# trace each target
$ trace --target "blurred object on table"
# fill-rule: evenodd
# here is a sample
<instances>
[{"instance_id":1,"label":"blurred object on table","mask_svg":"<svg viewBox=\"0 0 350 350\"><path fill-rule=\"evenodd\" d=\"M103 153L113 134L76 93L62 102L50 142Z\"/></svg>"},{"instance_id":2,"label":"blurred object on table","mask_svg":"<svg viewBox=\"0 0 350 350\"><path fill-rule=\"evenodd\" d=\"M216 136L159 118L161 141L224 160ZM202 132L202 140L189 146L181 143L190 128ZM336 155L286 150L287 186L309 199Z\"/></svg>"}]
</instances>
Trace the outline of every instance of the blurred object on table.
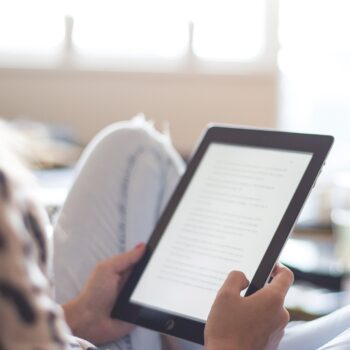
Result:
<instances>
[{"instance_id":1,"label":"blurred object on table","mask_svg":"<svg viewBox=\"0 0 350 350\"><path fill-rule=\"evenodd\" d=\"M335 237L330 228L304 228L303 229L297 228L288 241L280 257L281 262L291 268L295 277L295 283L287 294L286 305L290 312L292 320L310 320L327 314L341 307L349 304L350 292L350 284L349 275L336 253L335 244Z\"/></svg>"},{"instance_id":2,"label":"blurred object on table","mask_svg":"<svg viewBox=\"0 0 350 350\"><path fill-rule=\"evenodd\" d=\"M323 184L315 186L306 202L304 207L298 219L297 226L305 228L313 228L330 229L330 214L331 210L330 201L330 185Z\"/></svg>"},{"instance_id":3,"label":"blurred object on table","mask_svg":"<svg viewBox=\"0 0 350 350\"><path fill-rule=\"evenodd\" d=\"M77 160L81 152L82 148L69 128L61 127L57 125L51 125L35 122L23 120L18 120L10 122L0 118L0 146L8 148L18 156L25 161L28 166L33 169L53 168L69 166L73 165Z\"/></svg>"},{"instance_id":4,"label":"blurred object on table","mask_svg":"<svg viewBox=\"0 0 350 350\"><path fill-rule=\"evenodd\" d=\"M343 209L337 208L332 211L332 229L334 234L335 240L335 248L336 254L339 260L342 264L345 270L349 272L350 270L350 209Z\"/></svg>"},{"instance_id":5,"label":"blurred object on table","mask_svg":"<svg viewBox=\"0 0 350 350\"><path fill-rule=\"evenodd\" d=\"M316 274L327 276L338 276L343 274L344 270L341 264L338 260L335 254L334 243L334 239L332 233L328 230L303 230L297 229L287 242L281 254L280 258L283 263L305 273ZM321 286L330 288L332 286L326 285Z\"/></svg>"},{"instance_id":6,"label":"blurred object on table","mask_svg":"<svg viewBox=\"0 0 350 350\"><path fill-rule=\"evenodd\" d=\"M350 170L342 170L331 173L320 175L316 185L305 204L305 205L298 220L297 226L304 228L317 228L330 229L332 224L331 214L333 210L340 209L350 209Z\"/></svg>"},{"instance_id":7,"label":"blurred object on table","mask_svg":"<svg viewBox=\"0 0 350 350\"><path fill-rule=\"evenodd\" d=\"M74 167L46 169L39 169L34 171L34 174L38 182L39 186L37 193L37 197L40 202L44 205L47 211L52 222L54 221L56 215L59 211L63 204L67 196L70 187L74 179L75 170Z\"/></svg>"},{"instance_id":8,"label":"blurred object on table","mask_svg":"<svg viewBox=\"0 0 350 350\"><path fill-rule=\"evenodd\" d=\"M331 206L332 210L343 209L350 210L350 171L339 171L334 177L333 184L330 197L331 201Z\"/></svg>"},{"instance_id":9,"label":"blurred object on table","mask_svg":"<svg viewBox=\"0 0 350 350\"><path fill-rule=\"evenodd\" d=\"M350 172L343 171L338 173L335 178L334 185L331 192L331 220L333 235L334 233L336 255L346 271L350 273Z\"/></svg>"}]
</instances>

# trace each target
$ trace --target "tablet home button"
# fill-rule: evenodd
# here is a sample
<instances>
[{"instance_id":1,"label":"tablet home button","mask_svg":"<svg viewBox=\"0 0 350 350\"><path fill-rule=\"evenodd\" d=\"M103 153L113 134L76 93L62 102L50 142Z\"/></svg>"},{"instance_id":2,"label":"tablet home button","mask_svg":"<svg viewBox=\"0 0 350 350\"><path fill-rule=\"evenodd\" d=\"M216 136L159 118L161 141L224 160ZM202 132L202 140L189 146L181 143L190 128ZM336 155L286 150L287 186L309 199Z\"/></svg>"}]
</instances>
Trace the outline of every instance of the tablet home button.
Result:
<instances>
[{"instance_id":1,"label":"tablet home button","mask_svg":"<svg viewBox=\"0 0 350 350\"><path fill-rule=\"evenodd\" d=\"M175 325L175 321L172 319L170 319L166 321L165 324L165 329L167 330L171 330L173 329Z\"/></svg>"}]
</instances>

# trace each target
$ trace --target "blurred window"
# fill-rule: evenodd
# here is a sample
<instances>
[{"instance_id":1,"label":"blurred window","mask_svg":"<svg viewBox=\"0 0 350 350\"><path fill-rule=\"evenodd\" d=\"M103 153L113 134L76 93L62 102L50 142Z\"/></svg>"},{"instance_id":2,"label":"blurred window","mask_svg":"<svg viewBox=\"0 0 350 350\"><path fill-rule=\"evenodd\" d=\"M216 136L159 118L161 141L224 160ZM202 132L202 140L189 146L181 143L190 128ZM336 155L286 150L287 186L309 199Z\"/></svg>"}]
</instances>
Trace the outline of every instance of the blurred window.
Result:
<instances>
[{"instance_id":1,"label":"blurred window","mask_svg":"<svg viewBox=\"0 0 350 350\"><path fill-rule=\"evenodd\" d=\"M41 67L41 63L49 58L57 61L57 58L61 51L64 40L64 23L62 19L63 11L55 2L47 1L0 0L0 66L12 66L16 67L24 65Z\"/></svg>"},{"instance_id":2,"label":"blurred window","mask_svg":"<svg viewBox=\"0 0 350 350\"><path fill-rule=\"evenodd\" d=\"M269 26L267 12L275 0L168 0L60 0L0 0L0 66L12 65L16 66L37 60L57 65L78 65L109 67L128 67L141 62L145 64L152 62L172 62L177 67L193 65L197 62L213 62L225 64L260 63L266 59L269 43L266 39Z\"/></svg>"},{"instance_id":3,"label":"blurred window","mask_svg":"<svg viewBox=\"0 0 350 350\"><path fill-rule=\"evenodd\" d=\"M281 98L280 102L281 126L289 129L310 132L331 134L335 136L335 145L330 155L328 169L338 170L350 167L350 156L348 151L350 147L350 42L349 38L350 28L350 2L346 0L280 0L279 32L280 48L278 56L278 65L280 70Z\"/></svg>"}]
</instances>

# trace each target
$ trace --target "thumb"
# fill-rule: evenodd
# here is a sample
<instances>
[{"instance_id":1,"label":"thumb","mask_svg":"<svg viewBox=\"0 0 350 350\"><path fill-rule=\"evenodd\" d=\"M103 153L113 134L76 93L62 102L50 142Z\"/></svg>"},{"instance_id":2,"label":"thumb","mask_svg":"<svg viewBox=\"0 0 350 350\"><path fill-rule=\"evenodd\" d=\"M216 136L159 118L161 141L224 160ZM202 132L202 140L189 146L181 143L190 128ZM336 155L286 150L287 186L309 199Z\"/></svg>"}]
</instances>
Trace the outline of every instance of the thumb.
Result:
<instances>
[{"instance_id":1,"label":"thumb","mask_svg":"<svg viewBox=\"0 0 350 350\"><path fill-rule=\"evenodd\" d=\"M249 282L244 273L240 271L232 271L228 276L225 281L222 287L222 289L226 289L227 288L235 294L239 295L241 291L248 287L249 283Z\"/></svg>"},{"instance_id":2,"label":"thumb","mask_svg":"<svg viewBox=\"0 0 350 350\"><path fill-rule=\"evenodd\" d=\"M139 244L134 248L126 252L116 256L110 259L110 262L115 272L118 273L122 272L128 269L137 263L142 257L145 252L145 244L141 243L142 244Z\"/></svg>"}]
</instances>

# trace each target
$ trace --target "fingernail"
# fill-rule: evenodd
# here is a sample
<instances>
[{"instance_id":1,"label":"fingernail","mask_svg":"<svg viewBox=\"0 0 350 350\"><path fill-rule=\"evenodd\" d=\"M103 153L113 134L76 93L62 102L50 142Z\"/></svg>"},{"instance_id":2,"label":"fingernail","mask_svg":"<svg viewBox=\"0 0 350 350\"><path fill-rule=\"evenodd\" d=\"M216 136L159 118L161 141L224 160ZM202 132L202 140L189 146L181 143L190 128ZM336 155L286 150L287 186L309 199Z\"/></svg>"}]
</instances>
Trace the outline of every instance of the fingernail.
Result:
<instances>
[{"instance_id":1,"label":"fingernail","mask_svg":"<svg viewBox=\"0 0 350 350\"><path fill-rule=\"evenodd\" d=\"M135 246L134 250L135 248L135 250L140 249L145 246L145 243L139 243Z\"/></svg>"}]
</instances>

